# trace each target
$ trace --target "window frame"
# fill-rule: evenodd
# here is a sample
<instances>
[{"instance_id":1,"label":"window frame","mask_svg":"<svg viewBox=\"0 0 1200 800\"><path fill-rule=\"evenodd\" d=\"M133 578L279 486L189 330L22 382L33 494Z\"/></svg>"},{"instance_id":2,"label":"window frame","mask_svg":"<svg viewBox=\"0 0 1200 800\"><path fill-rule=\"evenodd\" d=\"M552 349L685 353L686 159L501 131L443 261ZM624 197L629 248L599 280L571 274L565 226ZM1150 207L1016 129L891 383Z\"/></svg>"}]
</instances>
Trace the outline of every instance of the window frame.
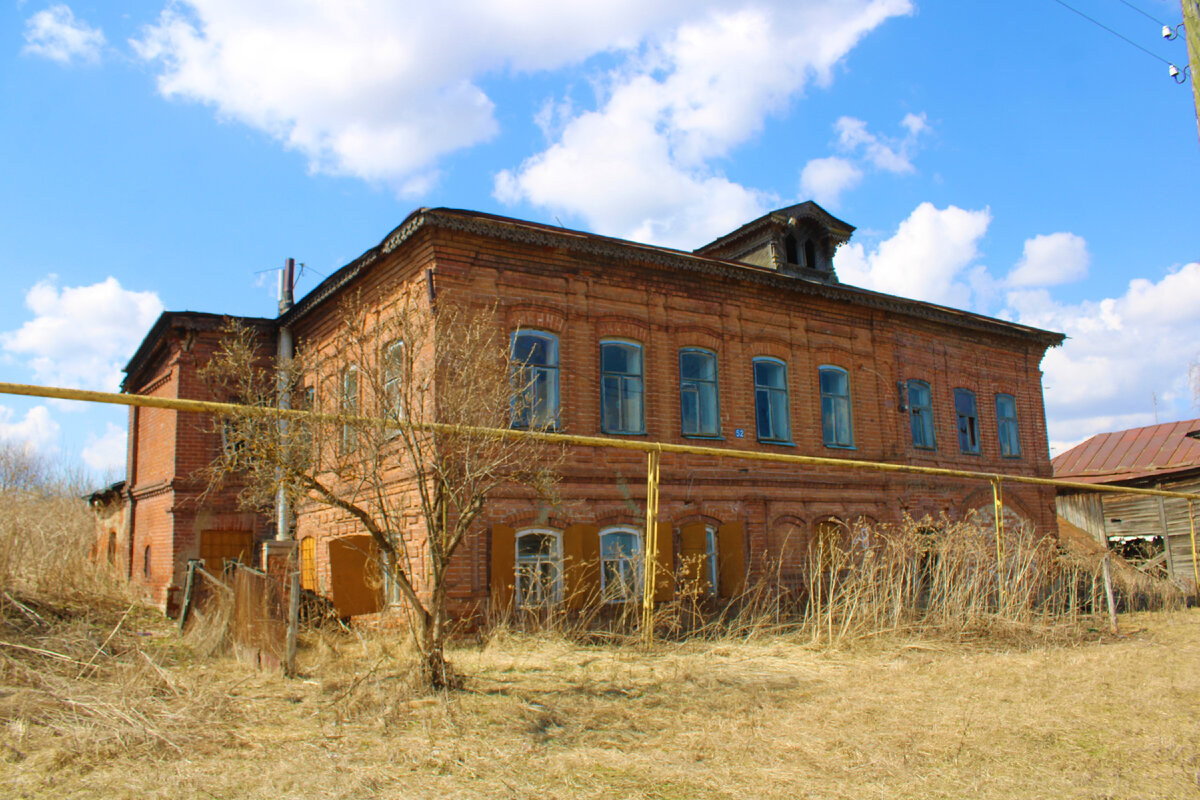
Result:
<instances>
[{"instance_id":1,"label":"window frame","mask_svg":"<svg viewBox=\"0 0 1200 800\"><path fill-rule=\"evenodd\" d=\"M754 389L754 405L757 441L761 442L792 445L790 418L790 394L788 380L788 365L784 360L769 356L757 356L752 359L752 381ZM773 435L775 428L773 414L774 406L771 401L772 397L782 394L783 402L783 425L785 429L782 436L768 435L764 436L759 421L760 406L759 404L760 392L765 393L767 418ZM757 365L761 363L778 365L782 371L782 387L777 387L758 383Z\"/></svg>"},{"instance_id":2,"label":"window frame","mask_svg":"<svg viewBox=\"0 0 1200 800\"><path fill-rule=\"evenodd\" d=\"M346 416L357 416L359 407L359 392L360 388L359 379L360 370L357 364L349 364L342 370L339 381L339 414ZM339 454L344 455L352 453L357 449L357 438L354 426L347 421L343 419L339 441Z\"/></svg>"},{"instance_id":3,"label":"window frame","mask_svg":"<svg viewBox=\"0 0 1200 800\"><path fill-rule=\"evenodd\" d=\"M818 367L818 387L821 403L822 435L824 447L840 449L855 449L851 384L848 370L837 365L825 364ZM845 394L827 393L824 388L823 379L826 372L841 374L845 381ZM838 438L839 407L844 406L845 420L845 428L847 432L847 442ZM834 440L832 442L828 434L826 400L831 401Z\"/></svg>"},{"instance_id":4,"label":"window frame","mask_svg":"<svg viewBox=\"0 0 1200 800\"><path fill-rule=\"evenodd\" d=\"M610 338L599 341L600 399L601 431L606 434L625 435L642 435L646 434L645 383L645 348L642 343L631 340L616 338ZM615 378L618 382L620 395L618 399L619 406L625 395L626 382L637 381L637 390L640 396L640 417L636 428L628 426L626 420L619 420L620 425L610 422L606 410L606 386L608 378ZM607 372L604 368L604 349L611 346L635 348L639 355L640 373Z\"/></svg>"},{"instance_id":5,"label":"window frame","mask_svg":"<svg viewBox=\"0 0 1200 800\"><path fill-rule=\"evenodd\" d=\"M681 434L684 438L721 439L721 429L719 387L719 363L717 353L707 348L688 346L679 349L680 416ZM683 372L684 356L697 354L709 357L711 361L713 378L709 380L701 378L685 378ZM697 430L689 433L686 428L684 413L684 397L689 388L696 394ZM713 429L709 431L704 430L701 422L703 418L702 407L704 399L703 387L711 387Z\"/></svg>"},{"instance_id":6,"label":"window frame","mask_svg":"<svg viewBox=\"0 0 1200 800\"><path fill-rule=\"evenodd\" d=\"M953 394L956 419L956 427L961 454L976 455L981 455L980 429L977 397L975 391L962 387L955 387ZM959 397L970 398L972 414L964 414L959 405ZM970 448L970 441L973 434L974 446ZM964 430L964 420L967 420L967 426Z\"/></svg>"},{"instance_id":7,"label":"window frame","mask_svg":"<svg viewBox=\"0 0 1200 800\"><path fill-rule=\"evenodd\" d=\"M910 420L910 433L912 446L917 449L932 451L937 451L936 430L933 411L932 390L930 383L922 379L909 379L906 383L906 398L909 410ZM914 400L913 393L914 388L923 388L926 396L926 404L920 405ZM927 432L928 436L918 441L916 425L919 419L923 430Z\"/></svg>"},{"instance_id":8,"label":"window frame","mask_svg":"<svg viewBox=\"0 0 1200 800\"><path fill-rule=\"evenodd\" d=\"M719 534L717 526L705 522L705 555L706 561L705 566L707 581L707 596L714 597L719 594L719 581L720 577L719 564Z\"/></svg>"},{"instance_id":9,"label":"window frame","mask_svg":"<svg viewBox=\"0 0 1200 800\"><path fill-rule=\"evenodd\" d=\"M535 609L552 607L562 602L563 590L563 536L562 532L552 528L533 527L515 531L514 550L514 578L513 589L516 609ZM538 602L528 602L527 590L522 591L522 565L539 565L544 563L548 564L553 572L550 597L542 596ZM547 558L539 553L536 557L522 556L520 549L521 539L526 536L549 536L554 543L552 551ZM539 583L539 595L546 585Z\"/></svg>"},{"instance_id":10,"label":"window frame","mask_svg":"<svg viewBox=\"0 0 1200 800\"><path fill-rule=\"evenodd\" d=\"M600 558L601 593L604 603L616 605L640 601L644 586L643 563L643 550L642 531L630 525L617 525L601 529L598 535ZM605 551L605 538L618 535L631 537L636 546L629 554L610 558ZM609 564L624 565L629 571L630 579L621 583L623 591L618 595L609 591Z\"/></svg>"},{"instance_id":11,"label":"window frame","mask_svg":"<svg viewBox=\"0 0 1200 800\"><path fill-rule=\"evenodd\" d=\"M1021 451L1019 427L1019 419L1015 396L1009 393L995 393L995 407L997 423L997 433L1000 451L1000 455L1004 458L1021 458ZM1006 398L1011 405L1011 416L1002 416L1001 403L1001 398ZM1011 445L1006 439L1005 432L1007 428L1011 437Z\"/></svg>"},{"instance_id":12,"label":"window frame","mask_svg":"<svg viewBox=\"0 0 1200 800\"><path fill-rule=\"evenodd\" d=\"M559 373L561 358L559 334L550 331L518 328L510 335L510 358L512 362L514 389L513 402L511 410L511 427L519 429L558 430L561 401ZM517 361L516 354L518 340L526 336L553 343L554 364L525 363ZM545 374L552 398L554 407L546 413L544 421L534 419L539 399L535 398L527 404L525 410L526 418L521 419L516 405L521 391L536 394L537 378L541 374ZM549 405L549 397L542 401L544 405ZM517 376L528 375L528 379Z\"/></svg>"},{"instance_id":13,"label":"window frame","mask_svg":"<svg viewBox=\"0 0 1200 800\"><path fill-rule=\"evenodd\" d=\"M394 339L385 345L381 354L383 365L383 392L386 405L385 410L385 415L397 421L402 421L407 417L402 393L404 376L404 349L405 345L403 339ZM399 429L392 431L390 435L398 435ZM399 362L393 355L398 352L400 356Z\"/></svg>"}]
</instances>

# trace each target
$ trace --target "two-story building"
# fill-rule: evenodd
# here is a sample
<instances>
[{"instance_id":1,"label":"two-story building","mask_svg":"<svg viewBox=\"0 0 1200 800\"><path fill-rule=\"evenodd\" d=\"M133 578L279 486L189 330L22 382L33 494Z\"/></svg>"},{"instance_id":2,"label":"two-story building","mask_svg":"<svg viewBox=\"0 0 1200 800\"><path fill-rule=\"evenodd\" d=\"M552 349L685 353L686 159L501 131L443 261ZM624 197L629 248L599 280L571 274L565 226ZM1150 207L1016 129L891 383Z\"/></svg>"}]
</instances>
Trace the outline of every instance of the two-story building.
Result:
<instances>
[{"instance_id":1,"label":"two-story building","mask_svg":"<svg viewBox=\"0 0 1200 800\"><path fill-rule=\"evenodd\" d=\"M496 310L518 357L536 373L531 421L571 433L1047 477L1051 476L1039 366L1046 349L1062 342L1061 335L971 313L842 285L836 278L832 256L854 229L810 202L766 215L690 253L471 211L419 208L375 247L336 272L275 320L250 320L268 341L284 326L295 339L318 343L330 334L336 303L348 293L417 286L431 298ZM800 584L812 537L832 520L894 522L906 515L958 517L993 504L989 485L969 480L676 455L662 457L659 563L674 569L697 556L714 591L734 596L749 578ZM519 487L494 492L451 573L450 602L461 613L514 602L553 601L581 587L530 585L528 575L563 575L563 561L595 562L596 569L582 571L609 601L632 593L624 580L640 552L645 500L645 456L615 449L569 452L560 469L563 505L547 509ZM131 418L129 492L134 499L130 565L164 607L171 604L185 558L237 549L275 535L268 519L235 511L225 497L202 498L190 472L221 444L188 414L145 409ZM124 391L194 396L190 377L214 345L217 325L210 315L168 312L156 325L129 366ZM293 530L307 587L328 595L338 576L329 556L340 538L363 533L332 510L300 510ZM1050 534L1056 530L1053 489L1013 485L1004 492L1008 510Z\"/></svg>"}]
</instances>

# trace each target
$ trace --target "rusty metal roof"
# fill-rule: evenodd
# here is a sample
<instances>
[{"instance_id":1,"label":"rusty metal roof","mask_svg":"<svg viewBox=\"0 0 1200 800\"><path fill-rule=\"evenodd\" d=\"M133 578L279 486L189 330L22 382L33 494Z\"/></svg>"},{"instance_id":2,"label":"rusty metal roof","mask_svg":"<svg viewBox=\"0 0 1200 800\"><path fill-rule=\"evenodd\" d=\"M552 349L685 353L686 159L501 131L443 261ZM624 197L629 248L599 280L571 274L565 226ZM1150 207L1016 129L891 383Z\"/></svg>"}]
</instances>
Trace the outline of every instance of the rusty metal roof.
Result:
<instances>
[{"instance_id":1,"label":"rusty metal roof","mask_svg":"<svg viewBox=\"0 0 1200 800\"><path fill-rule=\"evenodd\" d=\"M1184 471L1200 469L1200 427L1200 418L1099 434L1052 459L1054 478L1092 483L1117 483L1168 475Z\"/></svg>"}]
</instances>

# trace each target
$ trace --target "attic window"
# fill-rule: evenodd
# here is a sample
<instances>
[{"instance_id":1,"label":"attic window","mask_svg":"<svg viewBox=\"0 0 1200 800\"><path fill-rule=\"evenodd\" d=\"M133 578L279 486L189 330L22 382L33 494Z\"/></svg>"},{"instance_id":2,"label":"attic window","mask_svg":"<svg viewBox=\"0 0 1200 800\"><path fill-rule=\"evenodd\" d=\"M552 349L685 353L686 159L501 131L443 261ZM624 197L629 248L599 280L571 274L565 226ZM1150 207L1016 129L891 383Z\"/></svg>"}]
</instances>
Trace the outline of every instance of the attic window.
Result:
<instances>
[{"instance_id":1,"label":"attic window","mask_svg":"<svg viewBox=\"0 0 1200 800\"><path fill-rule=\"evenodd\" d=\"M798 249L796 240L793 234L788 234L785 238L785 260L787 264L796 265L800 263L798 259Z\"/></svg>"},{"instance_id":2,"label":"attic window","mask_svg":"<svg viewBox=\"0 0 1200 800\"><path fill-rule=\"evenodd\" d=\"M804 244L804 265L811 269L817 269L818 267L816 259L816 249L812 239L807 239Z\"/></svg>"}]
</instances>

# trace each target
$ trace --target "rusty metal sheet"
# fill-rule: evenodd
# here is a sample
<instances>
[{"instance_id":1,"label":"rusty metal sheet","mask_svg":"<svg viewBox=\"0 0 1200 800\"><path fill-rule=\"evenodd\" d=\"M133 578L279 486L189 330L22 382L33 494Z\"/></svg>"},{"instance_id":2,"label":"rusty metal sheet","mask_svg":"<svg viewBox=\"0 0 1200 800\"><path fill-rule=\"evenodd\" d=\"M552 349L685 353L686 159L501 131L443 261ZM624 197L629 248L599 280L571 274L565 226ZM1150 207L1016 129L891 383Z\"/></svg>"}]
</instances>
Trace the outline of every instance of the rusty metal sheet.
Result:
<instances>
[{"instance_id":1,"label":"rusty metal sheet","mask_svg":"<svg viewBox=\"0 0 1200 800\"><path fill-rule=\"evenodd\" d=\"M1168 474L1200 468L1200 440L1190 437L1189 433L1200 430L1200 419L1174 422L1100 434L1053 458L1054 478L1095 483L1113 483Z\"/></svg>"}]
</instances>

